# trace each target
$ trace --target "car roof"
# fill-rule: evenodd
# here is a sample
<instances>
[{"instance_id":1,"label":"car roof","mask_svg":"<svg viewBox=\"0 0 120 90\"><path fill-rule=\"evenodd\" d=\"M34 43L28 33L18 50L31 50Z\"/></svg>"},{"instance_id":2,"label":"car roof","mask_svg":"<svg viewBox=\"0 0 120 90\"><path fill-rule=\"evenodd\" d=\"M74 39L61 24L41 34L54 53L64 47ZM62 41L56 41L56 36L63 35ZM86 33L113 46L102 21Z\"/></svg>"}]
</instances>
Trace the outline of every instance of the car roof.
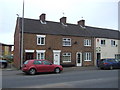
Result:
<instances>
[{"instance_id":1,"label":"car roof","mask_svg":"<svg viewBox=\"0 0 120 90\"><path fill-rule=\"evenodd\" d=\"M37 60L44 61L46 59L32 59L30 60L26 60L29 61L36 61Z\"/></svg>"}]
</instances>

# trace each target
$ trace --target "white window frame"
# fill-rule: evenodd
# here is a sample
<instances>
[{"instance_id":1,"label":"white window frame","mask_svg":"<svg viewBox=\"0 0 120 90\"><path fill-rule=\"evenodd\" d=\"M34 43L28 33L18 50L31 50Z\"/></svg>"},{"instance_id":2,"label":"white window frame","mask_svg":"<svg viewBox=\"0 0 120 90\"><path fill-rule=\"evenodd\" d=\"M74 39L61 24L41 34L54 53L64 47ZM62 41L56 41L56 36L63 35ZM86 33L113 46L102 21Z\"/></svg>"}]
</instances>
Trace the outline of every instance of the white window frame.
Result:
<instances>
[{"instance_id":1,"label":"white window frame","mask_svg":"<svg viewBox=\"0 0 120 90\"><path fill-rule=\"evenodd\" d=\"M90 52L85 52L84 55L84 61L92 61L92 53Z\"/></svg>"},{"instance_id":2,"label":"white window frame","mask_svg":"<svg viewBox=\"0 0 120 90\"><path fill-rule=\"evenodd\" d=\"M37 59L45 59L45 54L46 50L36 50L37 57L36 55ZM42 56L43 53L43 58Z\"/></svg>"},{"instance_id":3,"label":"white window frame","mask_svg":"<svg viewBox=\"0 0 120 90\"><path fill-rule=\"evenodd\" d=\"M66 62L71 62L71 53L67 52L69 53L63 53L62 55L62 59L63 63ZM70 60L66 60L64 61L63 59L65 56L70 57Z\"/></svg>"},{"instance_id":4,"label":"white window frame","mask_svg":"<svg viewBox=\"0 0 120 90\"><path fill-rule=\"evenodd\" d=\"M71 38L63 38L63 46L71 46ZM68 45L68 43L69 43L69 44Z\"/></svg>"},{"instance_id":5,"label":"white window frame","mask_svg":"<svg viewBox=\"0 0 120 90\"><path fill-rule=\"evenodd\" d=\"M116 46L116 41L115 40L111 40L111 46Z\"/></svg>"},{"instance_id":6,"label":"white window frame","mask_svg":"<svg viewBox=\"0 0 120 90\"><path fill-rule=\"evenodd\" d=\"M100 43L101 45L101 46L105 46L106 44L106 40L104 39L103 38ZM101 43L103 40L104 42L105 43Z\"/></svg>"},{"instance_id":7,"label":"white window frame","mask_svg":"<svg viewBox=\"0 0 120 90\"><path fill-rule=\"evenodd\" d=\"M91 46L91 39L84 39L84 46Z\"/></svg>"},{"instance_id":8,"label":"white window frame","mask_svg":"<svg viewBox=\"0 0 120 90\"><path fill-rule=\"evenodd\" d=\"M37 45L45 45L45 39L46 35L37 35ZM44 40L42 44L42 37ZM40 40L40 41L39 42L39 40Z\"/></svg>"}]
</instances>

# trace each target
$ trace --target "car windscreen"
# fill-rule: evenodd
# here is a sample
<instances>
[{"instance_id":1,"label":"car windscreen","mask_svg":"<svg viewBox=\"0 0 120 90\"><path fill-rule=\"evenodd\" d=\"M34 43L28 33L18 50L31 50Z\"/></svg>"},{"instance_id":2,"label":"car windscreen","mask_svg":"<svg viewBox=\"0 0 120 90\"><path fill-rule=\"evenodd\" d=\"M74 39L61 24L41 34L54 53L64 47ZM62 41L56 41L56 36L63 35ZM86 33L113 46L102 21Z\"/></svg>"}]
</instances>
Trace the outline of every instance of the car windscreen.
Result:
<instances>
[{"instance_id":1,"label":"car windscreen","mask_svg":"<svg viewBox=\"0 0 120 90\"><path fill-rule=\"evenodd\" d=\"M24 62L24 64L28 64L28 60Z\"/></svg>"}]
</instances>

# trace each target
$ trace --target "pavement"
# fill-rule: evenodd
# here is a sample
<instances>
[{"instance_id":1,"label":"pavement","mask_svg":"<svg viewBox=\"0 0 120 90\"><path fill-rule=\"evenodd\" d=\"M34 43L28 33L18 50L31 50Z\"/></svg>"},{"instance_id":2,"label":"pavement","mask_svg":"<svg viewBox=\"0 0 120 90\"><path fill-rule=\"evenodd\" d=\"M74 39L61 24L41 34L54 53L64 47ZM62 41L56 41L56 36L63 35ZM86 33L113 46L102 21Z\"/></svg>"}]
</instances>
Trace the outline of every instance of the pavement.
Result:
<instances>
[{"instance_id":1,"label":"pavement","mask_svg":"<svg viewBox=\"0 0 120 90\"><path fill-rule=\"evenodd\" d=\"M99 69L95 66L86 66L82 67L78 66L79 67L63 67L63 70L66 71L81 71L92 70L96 70ZM12 66L8 66L7 68L1 69L0 67L0 70L5 71L15 71L20 70Z\"/></svg>"},{"instance_id":2,"label":"pavement","mask_svg":"<svg viewBox=\"0 0 120 90\"><path fill-rule=\"evenodd\" d=\"M83 71L92 70L96 70L99 69L95 66L86 66L82 67L78 66L79 67L64 67L64 71Z\"/></svg>"}]
</instances>

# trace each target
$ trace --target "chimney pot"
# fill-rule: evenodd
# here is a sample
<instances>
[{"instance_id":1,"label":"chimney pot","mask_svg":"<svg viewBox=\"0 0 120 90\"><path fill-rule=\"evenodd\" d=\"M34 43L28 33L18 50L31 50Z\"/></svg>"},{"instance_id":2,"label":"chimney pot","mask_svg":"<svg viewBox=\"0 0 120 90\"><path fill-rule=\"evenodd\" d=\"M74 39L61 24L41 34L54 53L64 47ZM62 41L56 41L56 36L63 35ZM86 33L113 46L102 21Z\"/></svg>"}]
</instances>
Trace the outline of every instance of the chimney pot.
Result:
<instances>
[{"instance_id":1,"label":"chimney pot","mask_svg":"<svg viewBox=\"0 0 120 90\"><path fill-rule=\"evenodd\" d=\"M80 20L79 22L78 20L78 25L83 26L81 27L85 27L85 20Z\"/></svg>"},{"instance_id":2,"label":"chimney pot","mask_svg":"<svg viewBox=\"0 0 120 90\"><path fill-rule=\"evenodd\" d=\"M62 17L61 19L60 17L60 23L66 24L66 17Z\"/></svg>"},{"instance_id":3,"label":"chimney pot","mask_svg":"<svg viewBox=\"0 0 120 90\"><path fill-rule=\"evenodd\" d=\"M46 13L45 15L44 13L39 16L41 17L39 17L42 22L45 22L46 17Z\"/></svg>"}]
</instances>

